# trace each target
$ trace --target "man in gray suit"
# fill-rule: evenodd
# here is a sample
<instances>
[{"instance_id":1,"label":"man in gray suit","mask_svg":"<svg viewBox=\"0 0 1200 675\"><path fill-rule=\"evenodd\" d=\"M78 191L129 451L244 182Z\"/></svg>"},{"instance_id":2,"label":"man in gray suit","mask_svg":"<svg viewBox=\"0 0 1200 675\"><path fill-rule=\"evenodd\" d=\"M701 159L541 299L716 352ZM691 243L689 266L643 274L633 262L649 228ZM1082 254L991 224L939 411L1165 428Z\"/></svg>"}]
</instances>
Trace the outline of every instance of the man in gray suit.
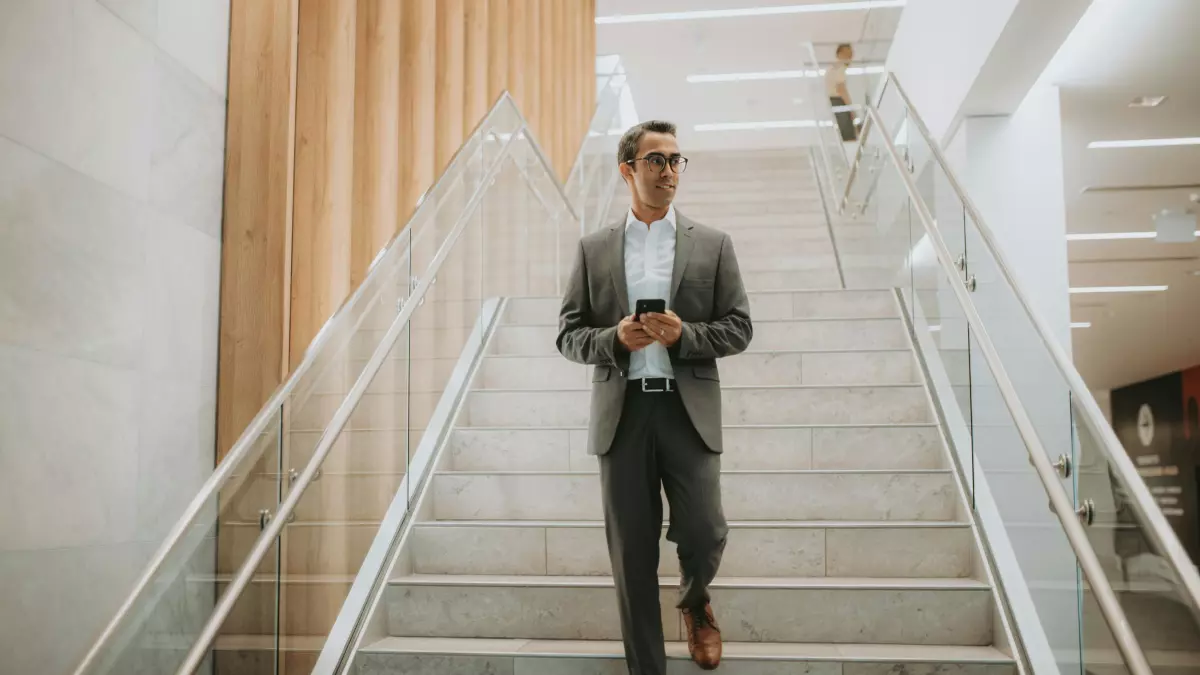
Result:
<instances>
[{"instance_id":1,"label":"man in gray suit","mask_svg":"<svg viewBox=\"0 0 1200 675\"><path fill-rule=\"evenodd\" d=\"M704 669L716 669L721 659L721 637L710 603L708 586L717 573L728 530L720 498L721 394L716 359L745 351L753 336L749 305L730 237L677 214L671 204L688 161L680 155L674 124L651 120L625 132L618 149L618 166L631 194L631 209L620 221L582 239L560 312L559 351L572 361L593 366L589 452L599 457L607 539L617 591L627 664L633 675L666 675L666 666L657 571L663 520L661 490L665 491L671 515L667 538L676 544L682 576L677 607L683 612L692 659ZM634 315L638 299L665 300L667 312Z\"/></svg>"}]
</instances>

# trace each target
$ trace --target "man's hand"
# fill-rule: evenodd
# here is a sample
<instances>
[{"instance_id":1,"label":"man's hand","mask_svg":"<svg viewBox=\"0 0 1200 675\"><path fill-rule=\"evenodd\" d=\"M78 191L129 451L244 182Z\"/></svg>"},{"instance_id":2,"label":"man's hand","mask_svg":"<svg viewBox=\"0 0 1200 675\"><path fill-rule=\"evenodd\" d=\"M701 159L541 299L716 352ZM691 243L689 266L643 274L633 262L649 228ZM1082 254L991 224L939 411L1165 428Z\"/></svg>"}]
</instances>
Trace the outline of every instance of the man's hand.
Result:
<instances>
[{"instance_id":1,"label":"man's hand","mask_svg":"<svg viewBox=\"0 0 1200 675\"><path fill-rule=\"evenodd\" d=\"M645 314L643 326L651 337L668 348L674 346L680 339L682 332L682 320L672 311L668 310L666 314L652 313Z\"/></svg>"},{"instance_id":2,"label":"man's hand","mask_svg":"<svg viewBox=\"0 0 1200 675\"><path fill-rule=\"evenodd\" d=\"M617 332L620 343L631 353L639 351L656 341L646 330L643 324L637 321L635 315L622 319L618 326Z\"/></svg>"}]
</instances>

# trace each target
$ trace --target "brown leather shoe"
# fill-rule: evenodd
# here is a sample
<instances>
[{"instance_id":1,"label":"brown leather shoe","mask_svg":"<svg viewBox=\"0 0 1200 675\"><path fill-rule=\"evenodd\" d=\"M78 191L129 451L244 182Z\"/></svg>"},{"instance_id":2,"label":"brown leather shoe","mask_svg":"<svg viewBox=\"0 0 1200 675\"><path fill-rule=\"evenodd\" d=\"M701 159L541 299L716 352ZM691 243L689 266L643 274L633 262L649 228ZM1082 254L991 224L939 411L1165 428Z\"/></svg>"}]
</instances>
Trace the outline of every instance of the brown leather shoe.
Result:
<instances>
[{"instance_id":1,"label":"brown leather shoe","mask_svg":"<svg viewBox=\"0 0 1200 675\"><path fill-rule=\"evenodd\" d=\"M722 654L722 642L719 627L716 622L711 604L707 603L701 607L692 608L683 610L683 614L687 633L689 652L693 660L702 670L714 670L719 666Z\"/></svg>"}]
</instances>

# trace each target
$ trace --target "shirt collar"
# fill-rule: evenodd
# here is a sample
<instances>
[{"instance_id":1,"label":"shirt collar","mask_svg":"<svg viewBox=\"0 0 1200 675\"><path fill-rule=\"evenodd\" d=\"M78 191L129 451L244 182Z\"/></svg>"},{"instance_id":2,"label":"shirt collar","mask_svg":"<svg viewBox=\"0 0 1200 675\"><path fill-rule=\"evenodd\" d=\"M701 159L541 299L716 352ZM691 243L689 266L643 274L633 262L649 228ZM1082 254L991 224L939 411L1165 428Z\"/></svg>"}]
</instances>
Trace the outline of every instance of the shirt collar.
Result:
<instances>
[{"instance_id":1,"label":"shirt collar","mask_svg":"<svg viewBox=\"0 0 1200 675\"><path fill-rule=\"evenodd\" d=\"M675 230L677 226L675 209L671 204L666 215L662 220L668 223L672 230ZM627 214L627 218L625 226L627 230L631 226L635 223L645 226L646 224L638 220L631 208Z\"/></svg>"}]
</instances>

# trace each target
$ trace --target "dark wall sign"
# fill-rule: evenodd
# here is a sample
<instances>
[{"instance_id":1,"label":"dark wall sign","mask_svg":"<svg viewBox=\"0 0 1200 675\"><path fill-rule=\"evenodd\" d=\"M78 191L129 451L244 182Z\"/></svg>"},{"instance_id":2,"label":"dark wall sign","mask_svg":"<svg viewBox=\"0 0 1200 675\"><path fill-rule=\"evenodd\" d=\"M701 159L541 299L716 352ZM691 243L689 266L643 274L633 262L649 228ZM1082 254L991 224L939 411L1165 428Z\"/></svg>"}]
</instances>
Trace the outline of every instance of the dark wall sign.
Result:
<instances>
[{"instance_id":1,"label":"dark wall sign","mask_svg":"<svg viewBox=\"0 0 1200 675\"><path fill-rule=\"evenodd\" d=\"M1112 414L1114 430L1150 489L1152 495L1194 561L1200 561L1200 519L1197 514L1200 485L1200 365L1187 370L1114 390L1112 394Z\"/></svg>"}]
</instances>

